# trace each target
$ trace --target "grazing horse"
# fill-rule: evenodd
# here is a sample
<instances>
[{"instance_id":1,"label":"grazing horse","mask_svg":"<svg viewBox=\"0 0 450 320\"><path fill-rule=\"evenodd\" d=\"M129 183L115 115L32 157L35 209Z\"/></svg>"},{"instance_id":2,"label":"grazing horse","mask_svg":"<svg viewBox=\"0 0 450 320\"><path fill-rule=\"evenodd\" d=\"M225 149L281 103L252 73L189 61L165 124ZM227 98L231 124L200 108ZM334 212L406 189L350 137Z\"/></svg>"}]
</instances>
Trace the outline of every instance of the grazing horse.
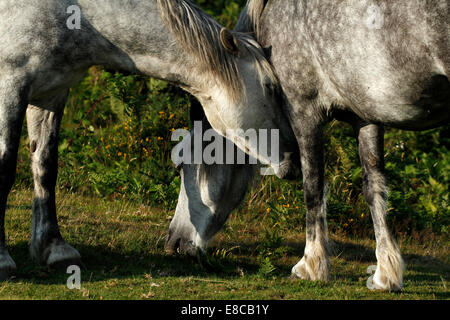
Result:
<instances>
[{"instance_id":1,"label":"grazing horse","mask_svg":"<svg viewBox=\"0 0 450 320\"><path fill-rule=\"evenodd\" d=\"M12 0L1 0L0 5L0 279L8 278L17 268L7 249L4 228L4 219L7 197L14 181L18 147L23 120L26 113L30 143L34 188L32 231L30 254L39 264L53 266L80 263L80 253L63 240L58 227L55 204L55 188L57 173L57 152L59 127L70 87L80 81L90 66L97 65L134 74L148 75L178 85L199 99L212 126L224 136L227 129L280 129L279 163L274 167L280 177L295 172L296 164L289 160L298 149L287 119L278 108L278 81L260 46L250 35L229 32L187 0ZM260 156L252 145L247 145L245 140L234 137L236 144L254 156Z\"/></svg>"},{"instance_id":2,"label":"grazing horse","mask_svg":"<svg viewBox=\"0 0 450 320\"><path fill-rule=\"evenodd\" d=\"M384 173L384 146L383 125L410 130L422 130L448 124L450 114L450 86L448 78L450 63L449 44L449 0L423 1L378 1L290 0L278 1L250 0L241 15L236 30L255 33L259 42L265 49L280 80L284 95L284 111L288 116L299 145L303 178L304 196L307 211L306 222L306 244L303 258L292 268L292 275L301 279L326 281L329 277L329 261L326 213L326 183L324 177L324 125L332 119L346 121L352 125L356 134L363 176L363 192L370 209L375 231L377 268L373 277L373 289L401 291L404 265L399 248L386 223L386 206L387 190ZM177 245L180 251L194 252L193 247L202 249L221 227L231 211L238 206L246 191L254 170L251 166L202 165L182 165L182 185L175 215L169 229L167 249L172 252Z\"/></svg>"}]
</instances>

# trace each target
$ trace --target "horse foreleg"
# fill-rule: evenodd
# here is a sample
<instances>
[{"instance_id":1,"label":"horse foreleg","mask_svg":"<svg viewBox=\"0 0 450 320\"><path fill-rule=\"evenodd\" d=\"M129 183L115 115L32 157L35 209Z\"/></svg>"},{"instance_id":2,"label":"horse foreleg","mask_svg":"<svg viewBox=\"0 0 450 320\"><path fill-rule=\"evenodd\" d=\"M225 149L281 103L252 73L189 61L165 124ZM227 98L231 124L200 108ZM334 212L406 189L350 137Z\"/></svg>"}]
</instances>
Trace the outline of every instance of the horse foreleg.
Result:
<instances>
[{"instance_id":1,"label":"horse foreleg","mask_svg":"<svg viewBox=\"0 0 450 320\"><path fill-rule=\"evenodd\" d=\"M80 265L80 255L77 250L66 243L63 239L60 233L57 221L55 199L55 188L57 176L58 158L58 140L60 124L67 95L65 94L61 97L56 98L49 102L42 104L45 109L30 104L27 110L27 122L30 145L34 186L33 216L32 223L32 235L30 249L30 254L39 264L54 267L66 267L71 264Z\"/></svg>"},{"instance_id":2,"label":"horse foreleg","mask_svg":"<svg viewBox=\"0 0 450 320\"><path fill-rule=\"evenodd\" d=\"M28 94L26 86L16 79L6 79L0 77L0 281L7 279L16 271L16 264L8 253L4 228L4 223L7 198L14 182L15 176L18 149L22 125L27 103L26 99Z\"/></svg>"},{"instance_id":3,"label":"horse foreleg","mask_svg":"<svg viewBox=\"0 0 450 320\"><path fill-rule=\"evenodd\" d=\"M378 263L376 271L373 277L372 285L372 289L379 289L393 291L397 291L401 289L404 266L399 248L395 240L392 236L387 225L386 218L386 205L387 191L384 173L384 131L382 126L371 124L360 124L355 128L357 133L359 146L359 153L362 167L363 179L363 190L365 198L370 207L375 233L377 245L376 250L376 255Z\"/></svg>"},{"instance_id":4,"label":"horse foreleg","mask_svg":"<svg viewBox=\"0 0 450 320\"><path fill-rule=\"evenodd\" d=\"M326 210L326 188L324 176L324 154L323 133L322 124L311 125L311 120L300 122L302 123L299 141L303 178L303 183L305 202L307 211L306 220L306 241L304 255L298 264L293 267L292 272L292 276L307 280L320 280L327 281L329 276L328 237L327 233ZM308 123L308 126L303 124Z\"/></svg>"}]
</instances>

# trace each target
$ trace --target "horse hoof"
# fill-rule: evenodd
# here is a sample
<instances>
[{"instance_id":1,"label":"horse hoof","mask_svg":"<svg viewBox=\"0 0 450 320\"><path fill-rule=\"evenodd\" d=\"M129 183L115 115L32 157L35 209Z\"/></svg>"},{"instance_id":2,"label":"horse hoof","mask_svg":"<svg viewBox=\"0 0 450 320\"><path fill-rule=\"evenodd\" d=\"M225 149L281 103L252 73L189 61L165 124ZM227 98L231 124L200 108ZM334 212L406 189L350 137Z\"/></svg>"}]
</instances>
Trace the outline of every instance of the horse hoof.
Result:
<instances>
[{"instance_id":1,"label":"horse hoof","mask_svg":"<svg viewBox=\"0 0 450 320\"><path fill-rule=\"evenodd\" d=\"M0 257L0 281L5 281L9 279L13 276L14 276L16 269L16 265L12 258L11 258L7 252L5 253L7 254L2 254Z\"/></svg>"},{"instance_id":2,"label":"horse hoof","mask_svg":"<svg viewBox=\"0 0 450 320\"><path fill-rule=\"evenodd\" d=\"M293 280L299 279L304 280L309 280L310 278L308 274L304 265L303 260L301 260L298 264L293 267L291 271L291 276L289 277Z\"/></svg>"},{"instance_id":3,"label":"horse hoof","mask_svg":"<svg viewBox=\"0 0 450 320\"><path fill-rule=\"evenodd\" d=\"M15 269L0 269L0 282L6 281L12 278L15 274Z\"/></svg>"},{"instance_id":4,"label":"horse hoof","mask_svg":"<svg viewBox=\"0 0 450 320\"><path fill-rule=\"evenodd\" d=\"M380 281L380 277L378 275L374 274L375 275L370 276L367 281L367 287L369 290L376 291L386 291L395 293L396 292L401 292L402 290L402 283L396 283L388 281L385 277L384 281Z\"/></svg>"},{"instance_id":5,"label":"horse hoof","mask_svg":"<svg viewBox=\"0 0 450 320\"><path fill-rule=\"evenodd\" d=\"M329 273L328 262L326 257L316 256L311 256L311 255L307 258L303 257L292 269L291 274L291 278L295 279L310 280L316 281L315 280L327 282L329 279Z\"/></svg>"},{"instance_id":6,"label":"horse hoof","mask_svg":"<svg viewBox=\"0 0 450 320\"><path fill-rule=\"evenodd\" d=\"M56 242L51 245L50 249L50 253L47 258L45 263L50 269L59 270L66 270L70 266L74 265L78 266L82 269L87 269L84 265L81 260L81 256L77 250L71 246L64 242Z\"/></svg>"}]
</instances>

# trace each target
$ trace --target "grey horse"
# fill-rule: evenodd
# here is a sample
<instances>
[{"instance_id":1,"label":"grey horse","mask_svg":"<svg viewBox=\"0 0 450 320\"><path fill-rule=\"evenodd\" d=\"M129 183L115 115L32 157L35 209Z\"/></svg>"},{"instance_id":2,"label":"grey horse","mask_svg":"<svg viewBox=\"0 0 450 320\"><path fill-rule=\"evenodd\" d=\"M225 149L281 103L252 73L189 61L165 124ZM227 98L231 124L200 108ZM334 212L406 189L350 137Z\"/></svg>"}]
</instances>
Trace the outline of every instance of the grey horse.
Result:
<instances>
[{"instance_id":1,"label":"grey horse","mask_svg":"<svg viewBox=\"0 0 450 320\"><path fill-rule=\"evenodd\" d=\"M7 198L14 181L18 147L23 120L26 113L30 143L34 188L32 231L30 254L40 265L59 266L80 262L80 253L64 241L58 228L55 203L55 188L57 173L57 157L58 135L62 115L70 87L80 81L90 66L99 65L133 74L143 74L168 81L181 87L197 97L202 104L211 125L222 134L226 134L226 129L280 129L279 154L280 161L275 167L279 176L295 174L296 165L291 155L298 150L292 130L287 119L279 109L278 81L260 46L253 38L245 34L232 33L221 26L192 3L184 0L22 0L0 0L0 279L8 278L17 268L8 252L5 239L4 220ZM241 148L258 157L258 151L243 139L235 139Z\"/></svg>"},{"instance_id":2,"label":"grey horse","mask_svg":"<svg viewBox=\"0 0 450 320\"><path fill-rule=\"evenodd\" d=\"M373 279L373 289L396 291L402 288L404 265L399 248L386 223L386 206L387 190L384 172L384 125L407 130L422 130L448 124L450 114L450 87L448 77L450 64L449 43L449 0L423 1L397 1L379 0L343 1L325 0L317 1L295 0L274 1L249 0L235 29L241 31L254 32L270 59L280 80L285 98L284 108L296 135L300 151L305 203L307 209L306 226L306 244L303 258L292 268L292 275L301 279L326 281L329 277L329 257L326 215L326 182L324 178L324 125L332 119L346 121L352 125L356 134L363 176L363 192L370 209L375 230L377 267ZM185 251L191 253L204 248L244 197L249 182L255 171L252 166L208 165L181 165L182 185L175 215L170 225L166 247L168 251Z\"/></svg>"}]
</instances>

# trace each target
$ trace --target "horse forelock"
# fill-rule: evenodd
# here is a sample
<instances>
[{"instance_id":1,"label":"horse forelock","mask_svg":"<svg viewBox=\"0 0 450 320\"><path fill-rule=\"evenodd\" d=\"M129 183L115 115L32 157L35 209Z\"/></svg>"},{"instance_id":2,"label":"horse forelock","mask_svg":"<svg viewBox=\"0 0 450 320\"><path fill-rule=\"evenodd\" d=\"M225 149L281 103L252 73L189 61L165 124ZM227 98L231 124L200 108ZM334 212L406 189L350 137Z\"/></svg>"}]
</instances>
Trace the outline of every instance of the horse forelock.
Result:
<instances>
[{"instance_id":1,"label":"horse forelock","mask_svg":"<svg viewBox=\"0 0 450 320\"><path fill-rule=\"evenodd\" d=\"M172 33L183 48L195 58L204 71L210 74L224 86L231 99L235 101L242 101L245 97L245 92L242 77L239 70L236 57L225 49L220 40L220 32L223 27L206 14L197 6L188 0L157 0L163 22L167 25ZM240 44L240 50L244 50L255 58L257 71L261 81L267 77L276 84L277 79L270 65L265 58L262 50L259 45L252 37L247 34L234 32L234 35Z\"/></svg>"}]
</instances>

